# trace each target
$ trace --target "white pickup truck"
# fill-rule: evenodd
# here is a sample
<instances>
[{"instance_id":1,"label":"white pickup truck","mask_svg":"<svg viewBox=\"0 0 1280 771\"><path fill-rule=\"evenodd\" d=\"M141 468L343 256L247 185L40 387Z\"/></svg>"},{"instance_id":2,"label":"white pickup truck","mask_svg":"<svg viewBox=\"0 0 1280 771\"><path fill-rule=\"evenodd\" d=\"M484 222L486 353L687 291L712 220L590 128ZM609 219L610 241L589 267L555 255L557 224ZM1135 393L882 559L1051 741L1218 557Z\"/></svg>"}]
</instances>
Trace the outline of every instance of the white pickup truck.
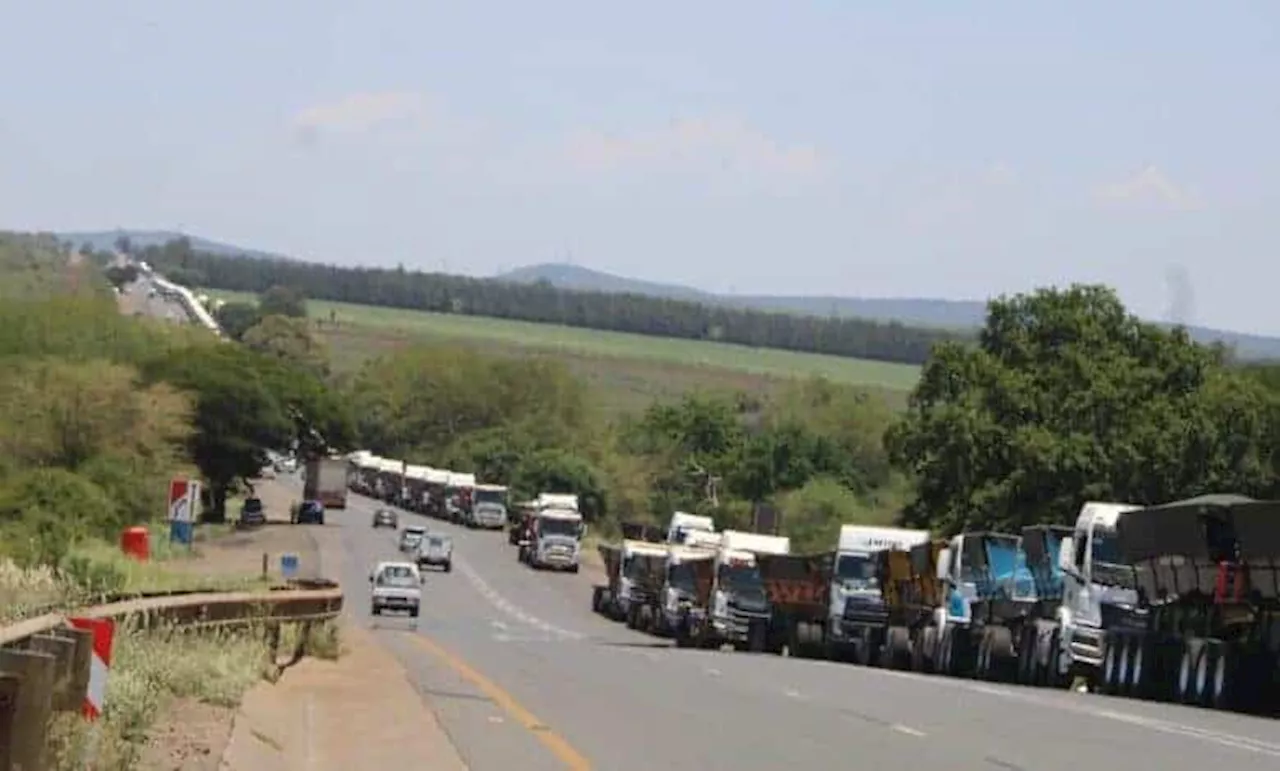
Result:
<instances>
[{"instance_id":1,"label":"white pickup truck","mask_svg":"<svg viewBox=\"0 0 1280 771\"><path fill-rule=\"evenodd\" d=\"M397 612L406 612L415 619L419 616L421 600L421 586L425 581L416 564L409 562L380 562L370 574L371 592L371 612L375 617L386 611Z\"/></svg>"}]
</instances>

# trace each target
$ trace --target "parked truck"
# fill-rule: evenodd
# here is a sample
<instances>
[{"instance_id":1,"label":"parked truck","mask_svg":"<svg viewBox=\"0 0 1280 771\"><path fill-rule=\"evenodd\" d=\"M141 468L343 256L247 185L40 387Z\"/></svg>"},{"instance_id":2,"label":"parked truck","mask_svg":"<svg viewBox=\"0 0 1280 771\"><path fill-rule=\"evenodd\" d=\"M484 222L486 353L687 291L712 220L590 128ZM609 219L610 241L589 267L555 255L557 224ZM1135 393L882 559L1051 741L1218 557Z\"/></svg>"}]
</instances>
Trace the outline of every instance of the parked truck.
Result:
<instances>
[{"instance_id":1,"label":"parked truck","mask_svg":"<svg viewBox=\"0 0 1280 771\"><path fill-rule=\"evenodd\" d=\"M867 665L875 664L885 641L887 617L878 569L878 553L889 550L905 551L930 539L928 531L911 529L850 525L843 525L840 531L828 596L828 620L825 626L826 635L825 646L832 658L850 658Z\"/></svg>"},{"instance_id":2,"label":"parked truck","mask_svg":"<svg viewBox=\"0 0 1280 771\"><path fill-rule=\"evenodd\" d=\"M1105 628L1120 626L1137 605L1138 598L1131 570L1123 564L1117 548L1117 522L1123 514L1138 510L1140 506L1126 503L1093 501L1084 503L1076 519L1070 538L1061 544L1059 560L1063 575L1062 601L1058 609L1056 625L1048 625L1048 639L1041 643L1048 651L1050 669L1045 678L1055 683L1068 683L1079 677L1090 683L1098 683L1104 656Z\"/></svg>"},{"instance_id":3,"label":"parked truck","mask_svg":"<svg viewBox=\"0 0 1280 771\"><path fill-rule=\"evenodd\" d=\"M678 511L673 513L669 522L667 537L668 542L674 544L681 544L686 543L689 533L694 531L710 533L716 533L714 522L710 516L698 515Z\"/></svg>"},{"instance_id":4,"label":"parked truck","mask_svg":"<svg viewBox=\"0 0 1280 771\"><path fill-rule=\"evenodd\" d=\"M519 554L521 561L537 569L560 569L575 573L579 571L581 540L585 532L584 518L577 508L577 495L544 493L539 496L528 532L519 545Z\"/></svg>"},{"instance_id":5,"label":"parked truck","mask_svg":"<svg viewBox=\"0 0 1280 771\"><path fill-rule=\"evenodd\" d=\"M686 611L675 633L678 647L718 648L729 643L736 650L764 652L769 642L770 608L756 561L757 553L786 554L790 551L790 538L737 531L723 531L721 535L721 543L710 565L701 562L693 563L695 570L703 573L696 583L700 590L699 595Z\"/></svg>"},{"instance_id":6,"label":"parked truck","mask_svg":"<svg viewBox=\"0 0 1280 771\"><path fill-rule=\"evenodd\" d=\"M883 641L876 661L882 666L897 669L909 668L918 672L933 672L938 630L933 623L935 611L943 602L945 594L937 570L938 557L946 545L946 541L924 541L913 545L908 549L890 549L877 554L877 574L884 607L883 632L876 636ZM846 623L850 625L865 623L865 607L847 606Z\"/></svg>"},{"instance_id":7,"label":"parked truck","mask_svg":"<svg viewBox=\"0 0 1280 771\"><path fill-rule=\"evenodd\" d=\"M1022 560L1032 577L1034 589L1034 601L1014 635L1017 642L1017 681L1022 684L1058 687L1064 684L1057 661L1059 616L1064 594L1064 574L1061 567L1062 546L1074 531L1070 526L1039 525L1023 528L1021 542Z\"/></svg>"},{"instance_id":8,"label":"parked truck","mask_svg":"<svg viewBox=\"0 0 1280 771\"><path fill-rule=\"evenodd\" d=\"M338 457L310 458L305 467L303 498L318 501L327 509L346 509L348 481L347 475L348 465L346 459Z\"/></svg>"},{"instance_id":9,"label":"parked truck","mask_svg":"<svg viewBox=\"0 0 1280 771\"><path fill-rule=\"evenodd\" d=\"M652 587L650 582L644 580L654 566L644 557L658 557L664 563L668 552L667 546L638 540L624 539L620 543L600 544L598 550L604 565L606 582L593 587L592 610L616 621L626 620L629 627L635 627L637 614L633 612L633 604L637 606L646 604Z\"/></svg>"},{"instance_id":10,"label":"parked truck","mask_svg":"<svg viewBox=\"0 0 1280 771\"><path fill-rule=\"evenodd\" d=\"M693 531L683 544L670 544L668 556L664 568L660 616L656 621L656 632L664 636L674 636L685 616L698 602L700 597L708 596L710 592L712 566L720 544L720 534L703 531ZM701 568L696 563L706 563Z\"/></svg>"},{"instance_id":11,"label":"parked truck","mask_svg":"<svg viewBox=\"0 0 1280 771\"><path fill-rule=\"evenodd\" d=\"M500 485L486 484L475 484L471 508L465 520L467 527L500 530L505 528L508 521L507 502L508 488Z\"/></svg>"},{"instance_id":12,"label":"parked truck","mask_svg":"<svg viewBox=\"0 0 1280 771\"><path fill-rule=\"evenodd\" d=\"M836 553L829 552L809 555L757 554L756 559L770 609L769 641L766 647L769 651L792 656L825 657L829 655L830 596Z\"/></svg>"},{"instance_id":13,"label":"parked truck","mask_svg":"<svg viewBox=\"0 0 1280 771\"><path fill-rule=\"evenodd\" d=\"M1099 681L1100 690L1224 709L1274 709L1280 696L1280 501L1260 501L1237 495L1211 495L1122 513L1116 520L1116 543L1110 556L1129 571L1137 602L1104 615L1101 630L1102 664ZM1074 557L1063 553L1063 569L1075 569ZM1074 541L1064 545L1064 551L1076 552ZM1086 601L1072 595L1073 609Z\"/></svg>"},{"instance_id":14,"label":"parked truck","mask_svg":"<svg viewBox=\"0 0 1280 771\"><path fill-rule=\"evenodd\" d=\"M938 556L937 572L945 593L944 601L937 609L934 617L937 639L933 660L935 671L944 674L999 679L1010 678L1016 670L1016 646L1012 628L1035 601L1030 572L1018 563L1020 536L1001 533L978 532L955 535Z\"/></svg>"}]
</instances>

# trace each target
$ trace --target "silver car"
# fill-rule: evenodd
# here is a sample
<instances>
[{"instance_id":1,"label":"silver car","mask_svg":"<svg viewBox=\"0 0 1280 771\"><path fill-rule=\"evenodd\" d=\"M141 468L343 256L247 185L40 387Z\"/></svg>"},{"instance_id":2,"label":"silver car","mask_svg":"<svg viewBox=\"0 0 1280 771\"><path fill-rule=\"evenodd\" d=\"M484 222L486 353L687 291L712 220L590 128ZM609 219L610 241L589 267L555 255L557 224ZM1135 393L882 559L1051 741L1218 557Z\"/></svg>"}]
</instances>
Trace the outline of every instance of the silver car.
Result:
<instances>
[{"instance_id":1,"label":"silver car","mask_svg":"<svg viewBox=\"0 0 1280 771\"><path fill-rule=\"evenodd\" d=\"M437 533L433 533L425 536L418 546L416 560L420 569L424 569L429 566L442 568L444 572L451 572L452 562L452 540L449 536Z\"/></svg>"},{"instance_id":2,"label":"silver car","mask_svg":"<svg viewBox=\"0 0 1280 771\"><path fill-rule=\"evenodd\" d=\"M402 553L410 554L414 553L426 535L426 528L421 526L407 526L401 532L399 548Z\"/></svg>"}]
</instances>

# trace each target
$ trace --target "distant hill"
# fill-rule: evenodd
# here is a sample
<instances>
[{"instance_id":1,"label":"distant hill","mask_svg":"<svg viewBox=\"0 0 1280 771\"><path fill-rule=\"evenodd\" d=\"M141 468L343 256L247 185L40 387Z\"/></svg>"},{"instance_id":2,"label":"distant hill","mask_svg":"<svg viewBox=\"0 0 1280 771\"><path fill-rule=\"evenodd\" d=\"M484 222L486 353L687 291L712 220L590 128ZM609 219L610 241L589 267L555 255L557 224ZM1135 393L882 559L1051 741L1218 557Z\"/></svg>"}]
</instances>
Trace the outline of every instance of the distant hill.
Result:
<instances>
[{"instance_id":1,"label":"distant hill","mask_svg":"<svg viewBox=\"0 0 1280 771\"><path fill-rule=\"evenodd\" d=\"M97 251L114 250L117 240L122 236L127 236L135 247L144 248L163 245L171 241L182 238L189 238L193 249L221 255L236 256L241 255L262 258L286 259L281 256L253 249L249 249L186 234L177 231L119 229L107 231L63 232L54 234L59 240L76 247L88 243Z\"/></svg>"},{"instance_id":2,"label":"distant hill","mask_svg":"<svg viewBox=\"0 0 1280 771\"><path fill-rule=\"evenodd\" d=\"M641 281L565 263L549 263L524 267L494 276L498 280L521 283L544 281L561 288L605 292L628 293L806 315L852 317L881 321L896 321L905 325L962 329L979 327L985 322L986 302L921 298L855 298L828 296L738 295L716 294L681 285ZM1280 359L1280 338L1270 337L1194 326L1188 328L1192 338L1203 343L1221 342L1234 348L1239 356L1246 359Z\"/></svg>"}]
</instances>

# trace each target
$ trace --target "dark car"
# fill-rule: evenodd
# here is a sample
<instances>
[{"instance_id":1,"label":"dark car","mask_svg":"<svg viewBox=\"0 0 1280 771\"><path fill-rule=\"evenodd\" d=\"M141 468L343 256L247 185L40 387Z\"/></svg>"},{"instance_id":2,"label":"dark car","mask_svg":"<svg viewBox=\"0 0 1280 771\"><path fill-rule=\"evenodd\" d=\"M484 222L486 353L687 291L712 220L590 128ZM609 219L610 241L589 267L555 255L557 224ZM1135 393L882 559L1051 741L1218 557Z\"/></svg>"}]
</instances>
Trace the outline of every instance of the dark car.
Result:
<instances>
[{"instance_id":1,"label":"dark car","mask_svg":"<svg viewBox=\"0 0 1280 771\"><path fill-rule=\"evenodd\" d=\"M383 508L378 510L373 514L372 524L372 528L387 527L394 529L398 527L398 515L394 510Z\"/></svg>"},{"instance_id":2,"label":"dark car","mask_svg":"<svg viewBox=\"0 0 1280 771\"><path fill-rule=\"evenodd\" d=\"M246 498L242 504L239 516L239 525L242 527L256 527L266 524L265 509L262 502L259 498Z\"/></svg>"},{"instance_id":3,"label":"dark car","mask_svg":"<svg viewBox=\"0 0 1280 771\"><path fill-rule=\"evenodd\" d=\"M315 500L308 500L300 503L293 509L291 520L293 524L313 524L324 525L325 513L323 504Z\"/></svg>"}]
</instances>

